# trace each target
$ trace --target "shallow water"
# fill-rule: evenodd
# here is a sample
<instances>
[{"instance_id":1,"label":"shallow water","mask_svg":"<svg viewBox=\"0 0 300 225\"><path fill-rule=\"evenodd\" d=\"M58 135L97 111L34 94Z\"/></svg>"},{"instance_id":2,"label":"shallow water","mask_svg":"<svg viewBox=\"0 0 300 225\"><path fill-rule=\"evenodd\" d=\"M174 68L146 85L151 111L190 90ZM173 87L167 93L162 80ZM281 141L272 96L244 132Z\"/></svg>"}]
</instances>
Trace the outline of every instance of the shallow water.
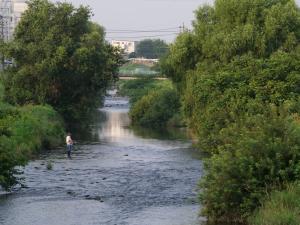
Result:
<instances>
[{"instance_id":1,"label":"shallow water","mask_svg":"<svg viewBox=\"0 0 300 225\"><path fill-rule=\"evenodd\" d=\"M108 97L105 103L105 107L99 110L99 120L93 124L93 128L88 135L77 135L79 143L75 148L71 160L67 159L64 148L53 150L40 156L38 160L32 161L24 170L25 183L26 187L17 189L13 193L0 196L0 225L6 225L159 225L199 225L204 219L198 217L199 206L196 202L196 191L197 183L202 173L201 161L194 156L195 151L190 147L191 143L180 136L181 131L175 131L175 136L165 131L154 132L129 129L128 108L128 100L124 98ZM50 160L53 165L53 170L47 170L46 166Z\"/></svg>"}]
</instances>

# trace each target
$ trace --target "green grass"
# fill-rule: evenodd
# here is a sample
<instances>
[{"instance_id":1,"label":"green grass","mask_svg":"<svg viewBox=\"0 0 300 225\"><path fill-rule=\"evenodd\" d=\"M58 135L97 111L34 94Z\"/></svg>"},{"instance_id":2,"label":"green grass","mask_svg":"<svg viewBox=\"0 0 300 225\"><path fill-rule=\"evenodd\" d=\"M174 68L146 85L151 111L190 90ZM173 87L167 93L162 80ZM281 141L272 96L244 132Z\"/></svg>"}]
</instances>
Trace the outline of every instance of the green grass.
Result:
<instances>
[{"instance_id":1,"label":"green grass","mask_svg":"<svg viewBox=\"0 0 300 225\"><path fill-rule=\"evenodd\" d=\"M154 67L147 66L142 64L137 64L127 63L129 64L124 64L124 65L120 67L119 72L120 75L127 76L156 76L160 75L160 72L155 70Z\"/></svg>"},{"instance_id":2,"label":"green grass","mask_svg":"<svg viewBox=\"0 0 300 225\"><path fill-rule=\"evenodd\" d=\"M64 135L64 124L62 119L56 111L51 106L31 105L21 106L23 107L13 106L4 102L4 87L0 81L0 186L7 190L11 190L9 189L21 181L18 170L19 166L25 166L27 162L43 148L50 148L58 146L62 143Z\"/></svg>"},{"instance_id":3,"label":"green grass","mask_svg":"<svg viewBox=\"0 0 300 225\"><path fill-rule=\"evenodd\" d=\"M300 225L300 184L296 183L288 186L286 190L282 191L275 191L270 195L269 199L266 200L263 205L249 221L251 225Z\"/></svg>"},{"instance_id":4,"label":"green grass","mask_svg":"<svg viewBox=\"0 0 300 225\"><path fill-rule=\"evenodd\" d=\"M20 181L16 167L26 165L27 162L43 148L51 148L59 145L62 143L64 135L64 130L63 121L55 110L49 106L37 106L29 105L21 107L15 107L4 103L0 103L0 186L8 190Z\"/></svg>"}]
</instances>

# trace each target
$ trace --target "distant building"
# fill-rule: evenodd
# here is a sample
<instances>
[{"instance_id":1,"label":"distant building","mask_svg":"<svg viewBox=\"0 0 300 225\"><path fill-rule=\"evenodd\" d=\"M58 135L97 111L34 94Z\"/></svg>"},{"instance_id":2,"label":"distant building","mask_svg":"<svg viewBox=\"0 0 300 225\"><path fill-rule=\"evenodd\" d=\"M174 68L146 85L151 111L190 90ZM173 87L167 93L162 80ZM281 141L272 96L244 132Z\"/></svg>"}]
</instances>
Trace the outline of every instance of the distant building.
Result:
<instances>
[{"instance_id":1,"label":"distant building","mask_svg":"<svg viewBox=\"0 0 300 225\"><path fill-rule=\"evenodd\" d=\"M118 47L124 51L124 53L129 54L135 52L136 47L136 43L138 42L133 41L117 40L112 40L111 42L112 46L117 47Z\"/></svg>"},{"instance_id":2,"label":"distant building","mask_svg":"<svg viewBox=\"0 0 300 225\"><path fill-rule=\"evenodd\" d=\"M12 40L14 31L16 27L20 20L22 14L27 8L26 0L0 0L0 38L6 42Z\"/></svg>"}]
</instances>

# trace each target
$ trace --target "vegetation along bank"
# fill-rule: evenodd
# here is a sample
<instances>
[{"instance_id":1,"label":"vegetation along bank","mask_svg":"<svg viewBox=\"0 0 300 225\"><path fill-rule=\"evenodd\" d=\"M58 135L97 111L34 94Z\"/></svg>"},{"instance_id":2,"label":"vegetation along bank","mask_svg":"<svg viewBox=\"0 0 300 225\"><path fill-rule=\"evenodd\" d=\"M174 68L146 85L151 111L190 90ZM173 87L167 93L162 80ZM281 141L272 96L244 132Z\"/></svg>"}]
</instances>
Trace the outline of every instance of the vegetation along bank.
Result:
<instances>
[{"instance_id":1,"label":"vegetation along bank","mask_svg":"<svg viewBox=\"0 0 300 225\"><path fill-rule=\"evenodd\" d=\"M198 138L198 148L210 155L205 163L206 174L200 182L200 200L203 205L202 214L207 216L210 221L239 221L254 224L300 224L299 215L299 207L294 207L295 200L287 198L297 192L298 186L291 188L290 183L298 182L300 174L300 75L300 11L294 0L216 0L213 5L200 7L196 12L192 30L181 33L170 47L169 55L162 62L163 72L172 79L179 93L185 120ZM272 208L276 208L274 202L279 203L281 196L287 196L283 200L284 207L292 207L294 211L287 214L283 209L272 216L269 212ZM256 221L276 221L276 223ZM253 213L258 210L253 219Z\"/></svg>"},{"instance_id":2,"label":"vegetation along bank","mask_svg":"<svg viewBox=\"0 0 300 225\"><path fill-rule=\"evenodd\" d=\"M62 143L64 138L63 129L71 124L78 123L89 117L89 113L100 105L107 88L117 77L117 71L121 60L118 52L105 41L104 28L90 21L92 13L88 7L81 6L77 8L68 3L53 3L47 0L29 0L28 9L23 15L16 29L13 40L8 43L1 43L1 52L5 57L14 61L13 65L6 68L0 75L1 79L0 128L0 185L7 190L19 181L15 178L18 173L14 168L19 165L25 165L32 155L42 148L56 146Z\"/></svg>"}]
</instances>

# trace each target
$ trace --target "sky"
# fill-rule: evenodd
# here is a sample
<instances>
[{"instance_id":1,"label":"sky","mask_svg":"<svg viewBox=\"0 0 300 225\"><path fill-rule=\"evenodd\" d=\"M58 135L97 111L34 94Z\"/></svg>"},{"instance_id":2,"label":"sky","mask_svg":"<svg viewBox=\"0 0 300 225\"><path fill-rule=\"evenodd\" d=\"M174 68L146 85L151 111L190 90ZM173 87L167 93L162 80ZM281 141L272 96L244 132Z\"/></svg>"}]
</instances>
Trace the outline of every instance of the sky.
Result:
<instances>
[{"instance_id":1,"label":"sky","mask_svg":"<svg viewBox=\"0 0 300 225\"><path fill-rule=\"evenodd\" d=\"M212 4L214 0L64 0L67 2L72 2L75 6L84 5L89 5L92 9L94 15L92 20L100 24L105 27L107 34L107 39L110 40L114 39L121 40L139 40L147 38L159 38L168 42L172 42L180 30L180 26L191 27L191 23L194 18L194 11L200 6L204 4ZM295 1L300 5L300 0Z\"/></svg>"},{"instance_id":2,"label":"sky","mask_svg":"<svg viewBox=\"0 0 300 225\"><path fill-rule=\"evenodd\" d=\"M128 40L139 40L147 38L159 38L171 42L176 36L176 35L180 30L180 26L191 27L191 22L194 18L194 12L200 5L213 2L213 0L66 0L66 2L70 2L77 6L81 4L90 6L94 14L92 20L100 24L105 27L107 34L107 39ZM125 31L119 32L119 30L126 30L127 34ZM152 32L141 32L143 31L154 31Z\"/></svg>"}]
</instances>

